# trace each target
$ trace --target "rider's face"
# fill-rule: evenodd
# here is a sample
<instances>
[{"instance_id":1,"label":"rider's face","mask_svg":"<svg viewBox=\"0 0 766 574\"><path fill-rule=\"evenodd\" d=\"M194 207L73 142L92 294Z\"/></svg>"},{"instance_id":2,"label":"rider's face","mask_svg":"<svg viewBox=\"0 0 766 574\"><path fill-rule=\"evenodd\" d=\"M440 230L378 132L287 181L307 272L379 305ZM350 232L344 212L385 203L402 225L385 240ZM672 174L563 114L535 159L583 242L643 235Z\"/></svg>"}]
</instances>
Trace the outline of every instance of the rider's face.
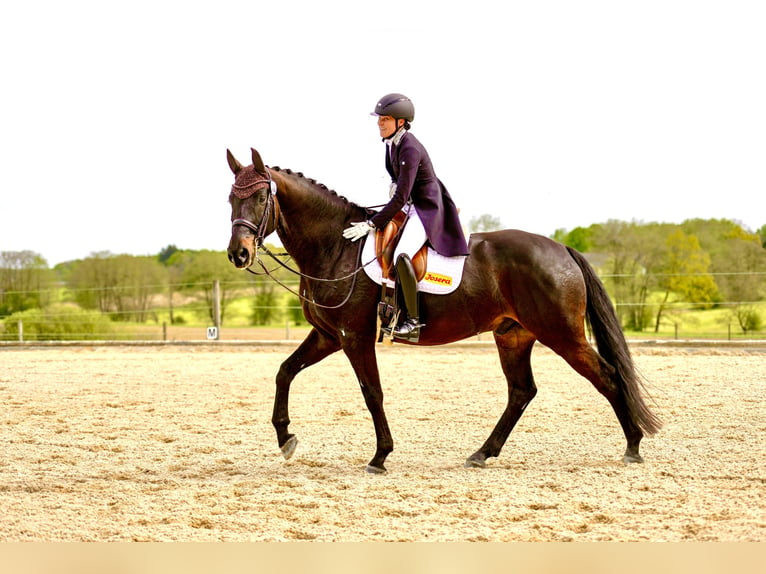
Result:
<instances>
[{"instance_id":1,"label":"rider's face","mask_svg":"<svg viewBox=\"0 0 766 574\"><path fill-rule=\"evenodd\" d=\"M378 122L377 120L380 136L383 138L387 138L392 136L396 132L397 128L397 121L393 117L389 116L378 116Z\"/></svg>"}]
</instances>

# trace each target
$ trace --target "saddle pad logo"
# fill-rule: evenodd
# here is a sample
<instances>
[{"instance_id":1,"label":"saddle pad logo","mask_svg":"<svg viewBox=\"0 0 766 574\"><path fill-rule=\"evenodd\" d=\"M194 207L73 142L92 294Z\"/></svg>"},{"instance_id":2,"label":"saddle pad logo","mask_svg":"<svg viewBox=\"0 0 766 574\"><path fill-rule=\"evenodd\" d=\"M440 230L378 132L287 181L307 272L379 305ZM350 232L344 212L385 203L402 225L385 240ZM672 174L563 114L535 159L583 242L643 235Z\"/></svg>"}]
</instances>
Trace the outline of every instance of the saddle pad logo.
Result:
<instances>
[{"instance_id":1,"label":"saddle pad logo","mask_svg":"<svg viewBox=\"0 0 766 574\"><path fill-rule=\"evenodd\" d=\"M423 279L423 281L440 285L448 286L452 285L453 281L452 277L432 272L427 272Z\"/></svg>"}]
</instances>

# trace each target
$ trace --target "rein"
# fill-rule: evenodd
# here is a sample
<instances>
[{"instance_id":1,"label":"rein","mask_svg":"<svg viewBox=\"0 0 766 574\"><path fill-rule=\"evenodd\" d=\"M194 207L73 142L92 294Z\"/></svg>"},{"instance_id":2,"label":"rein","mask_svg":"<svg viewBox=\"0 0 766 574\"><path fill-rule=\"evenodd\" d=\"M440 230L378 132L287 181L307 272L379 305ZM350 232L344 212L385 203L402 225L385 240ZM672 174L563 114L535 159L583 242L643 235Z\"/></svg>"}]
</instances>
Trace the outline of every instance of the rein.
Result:
<instances>
[{"instance_id":1,"label":"rein","mask_svg":"<svg viewBox=\"0 0 766 574\"><path fill-rule=\"evenodd\" d=\"M286 254L275 255L264 245L269 219L273 216L274 229L276 229L279 217L279 205L276 199L277 188L267 168L267 178L233 190L238 197L242 197L244 189L260 184L268 183L270 191L267 197L266 204L258 225L241 217L232 221L232 227L242 226L254 232L256 249L255 258L263 272L253 271L249 266L245 270L254 275L266 275L273 281L300 299L317 307L325 309L336 309L345 305L349 300L354 290L358 274L368 265L375 262L375 258L364 264L361 263L363 241L359 241L356 259L357 265L354 271L344 276L332 279L313 277L293 268L281 261L278 257ZM282 267L303 279L320 282L338 282L353 279L349 291L341 303L333 306L324 305L311 300L288 286L273 275L258 255L261 249ZM253 191L247 195L252 195Z\"/></svg>"},{"instance_id":2,"label":"rein","mask_svg":"<svg viewBox=\"0 0 766 574\"><path fill-rule=\"evenodd\" d=\"M295 295L300 299L317 307L324 309L337 309L343 306L349 301L354 290L358 274L368 265L374 261L374 259L361 265L362 242L360 241L358 248L356 260L358 265L354 271L342 277L334 278L320 278L311 276L291 267L278 259L278 255L274 254L264 245L260 246L270 257L282 267L294 274L302 278L310 281L327 282L339 282L351 278L352 282L348 292L342 302L336 305L325 305L308 298L285 284L273 275L258 255L257 249L255 259L263 270L263 273L257 272L248 267L246 270L253 275L265 275L289 292Z\"/></svg>"}]
</instances>

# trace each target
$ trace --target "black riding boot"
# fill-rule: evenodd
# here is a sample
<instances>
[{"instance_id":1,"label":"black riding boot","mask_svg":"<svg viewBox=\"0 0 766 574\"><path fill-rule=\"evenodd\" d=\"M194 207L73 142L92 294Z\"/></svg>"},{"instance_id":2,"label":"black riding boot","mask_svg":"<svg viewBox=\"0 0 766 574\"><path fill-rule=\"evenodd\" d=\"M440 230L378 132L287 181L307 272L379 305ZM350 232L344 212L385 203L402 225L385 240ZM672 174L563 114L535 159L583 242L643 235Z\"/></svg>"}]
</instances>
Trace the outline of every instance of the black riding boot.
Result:
<instances>
[{"instance_id":1,"label":"black riding boot","mask_svg":"<svg viewBox=\"0 0 766 574\"><path fill-rule=\"evenodd\" d=\"M398 257L396 264L396 271L397 277L405 303L407 318L393 330L393 337L414 342L419 342L420 328L424 326L419 320L418 293L417 281L414 268L408 255L403 254Z\"/></svg>"}]
</instances>

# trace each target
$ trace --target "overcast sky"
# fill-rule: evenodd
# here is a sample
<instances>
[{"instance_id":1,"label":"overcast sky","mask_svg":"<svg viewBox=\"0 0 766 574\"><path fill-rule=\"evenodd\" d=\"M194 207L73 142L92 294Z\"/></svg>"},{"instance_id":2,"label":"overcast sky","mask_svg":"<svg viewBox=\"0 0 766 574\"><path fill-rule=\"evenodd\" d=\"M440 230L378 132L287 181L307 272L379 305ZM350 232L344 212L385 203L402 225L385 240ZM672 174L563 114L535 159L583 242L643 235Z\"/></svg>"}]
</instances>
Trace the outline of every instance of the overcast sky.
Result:
<instances>
[{"instance_id":1,"label":"overcast sky","mask_svg":"<svg viewBox=\"0 0 766 574\"><path fill-rule=\"evenodd\" d=\"M300 171L362 205L380 204L388 197L383 150L371 112L377 99L388 92L405 92L417 106L413 132L428 149L437 172L458 204L464 224L484 212L500 218L504 226L545 234L613 219L676 222L689 218L730 218L755 230L766 223L766 5L761 1L616 0L465 2L216 1L204 2L43 0L5 3L0 20L0 251L33 250L53 264L99 252L155 254L170 243L188 249L226 249L230 231L227 199L232 179L225 157L227 147L245 164L254 146L267 164Z\"/></svg>"}]
</instances>

